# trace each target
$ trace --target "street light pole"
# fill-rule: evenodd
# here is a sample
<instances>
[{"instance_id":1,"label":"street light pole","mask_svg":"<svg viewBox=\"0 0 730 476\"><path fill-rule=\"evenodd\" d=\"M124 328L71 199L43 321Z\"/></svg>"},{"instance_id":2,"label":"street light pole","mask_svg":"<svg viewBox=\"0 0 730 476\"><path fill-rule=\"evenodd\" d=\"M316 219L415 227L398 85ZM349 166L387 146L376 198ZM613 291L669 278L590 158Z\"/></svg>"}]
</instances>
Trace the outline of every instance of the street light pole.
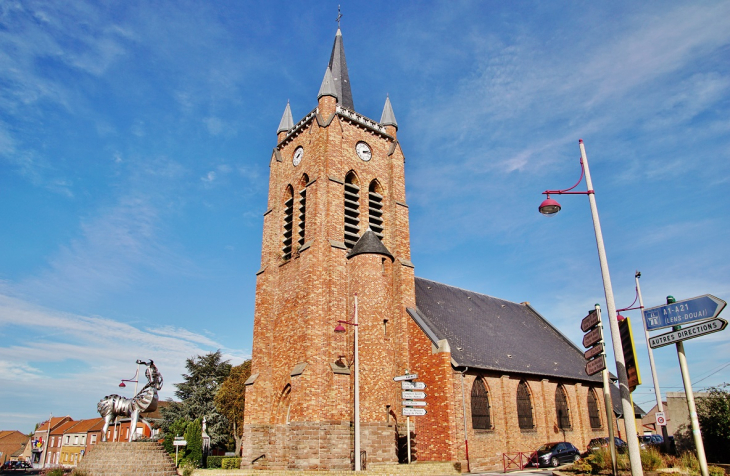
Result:
<instances>
[{"instance_id":1,"label":"street light pole","mask_svg":"<svg viewBox=\"0 0 730 476\"><path fill-rule=\"evenodd\" d=\"M361 471L360 437L360 412L359 389L359 366L358 331L358 301L357 294L355 294L354 299L354 373L354 417L355 433L354 438L355 460L355 471Z\"/></svg>"},{"instance_id":2,"label":"street light pole","mask_svg":"<svg viewBox=\"0 0 730 476\"><path fill-rule=\"evenodd\" d=\"M640 449L638 443L634 409L632 404L619 330L615 303L600 223L594 194L590 172L584 145L581 138L579 145L585 172L586 184L589 191L588 195L594 227L601 271L609 319L613 347L619 381L621 398L627 437L632 476L643 476L643 471L640 458Z\"/></svg>"},{"instance_id":3,"label":"street light pole","mask_svg":"<svg viewBox=\"0 0 730 476\"><path fill-rule=\"evenodd\" d=\"M335 329L335 333L343 333L347 331L342 324L346 324L354 327L354 416L354 449L355 471L361 471L360 438L360 423L359 378L359 360L358 311L358 304L357 295L355 292L354 299L354 317L352 322L344 320L338 320L338 324Z\"/></svg>"},{"instance_id":4,"label":"street light pole","mask_svg":"<svg viewBox=\"0 0 730 476\"><path fill-rule=\"evenodd\" d=\"M649 339L649 334L644 316L644 307L643 300L640 288L639 279L641 275L640 271L636 271L635 278L637 294L639 302L641 317L645 333L645 339L647 343L647 348L655 393L657 405L657 412L664 412L660 389L653 356L653 351L650 345L648 345ZM665 451L668 453L670 448L668 433L666 425L660 425L663 438Z\"/></svg>"},{"instance_id":5,"label":"street light pole","mask_svg":"<svg viewBox=\"0 0 730 476\"><path fill-rule=\"evenodd\" d=\"M609 320L612 341L617 370L629 451L631 470L633 476L643 476L640 458L640 451L636 430L635 414L631 400L625 363L618 325L617 314L601 228L585 149L582 138L579 142L582 171L585 175L587 192L570 192L580 181L570 189L544 192L548 197L540 206L540 212L547 215L556 214L561 208L557 202L549 198L549 194L584 194L588 195L596 240Z\"/></svg>"}]
</instances>

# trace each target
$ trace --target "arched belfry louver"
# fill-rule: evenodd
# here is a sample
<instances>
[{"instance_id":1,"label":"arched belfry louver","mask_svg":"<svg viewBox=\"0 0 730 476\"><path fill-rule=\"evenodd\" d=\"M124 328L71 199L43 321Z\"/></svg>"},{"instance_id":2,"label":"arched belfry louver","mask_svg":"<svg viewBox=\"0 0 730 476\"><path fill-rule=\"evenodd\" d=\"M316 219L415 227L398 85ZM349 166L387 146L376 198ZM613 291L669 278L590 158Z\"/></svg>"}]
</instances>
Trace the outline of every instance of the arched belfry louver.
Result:
<instances>
[{"instance_id":1,"label":"arched belfry louver","mask_svg":"<svg viewBox=\"0 0 730 476\"><path fill-rule=\"evenodd\" d=\"M290 184L286 189L284 197L284 207L283 238L282 257L285 261L291 258L292 248L293 220L293 189Z\"/></svg>"},{"instance_id":2,"label":"arched belfry louver","mask_svg":"<svg viewBox=\"0 0 730 476\"><path fill-rule=\"evenodd\" d=\"M370 183L368 195L368 222L370 228L381 241L383 238L383 233L384 229L383 222L383 200L382 189L376 179Z\"/></svg>"},{"instance_id":3,"label":"arched belfry louver","mask_svg":"<svg viewBox=\"0 0 730 476\"><path fill-rule=\"evenodd\" d=\"M344 188L344 243L349 250L357 243L360 235L360 209L360 189L357 177L354 172L349 172L346 177Z\"/></svg>"}]
</instances>

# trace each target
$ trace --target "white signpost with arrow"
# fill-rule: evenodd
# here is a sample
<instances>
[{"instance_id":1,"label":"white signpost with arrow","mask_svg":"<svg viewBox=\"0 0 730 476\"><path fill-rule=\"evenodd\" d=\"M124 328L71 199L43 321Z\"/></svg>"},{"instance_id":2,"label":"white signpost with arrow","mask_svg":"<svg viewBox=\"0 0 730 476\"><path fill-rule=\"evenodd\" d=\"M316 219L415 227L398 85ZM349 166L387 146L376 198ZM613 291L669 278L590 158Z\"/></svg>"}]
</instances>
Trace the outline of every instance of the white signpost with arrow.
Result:
<instances>
[{"instance_id":1,"label":"white signpost with arrow","mask_svg":"<svg viewBox=\"0 0 730 476\"><path fill-rule=\"evenodd\" d=\"M407 369L404 375L394 377L393 381L401 381L403 404L402 415L406 416L407 426L407 439L408 463L411 463L410 423L410 416L423 416L427 414L426 408L412 408L415 407L424 407L428 404L422 400L426 398L426 393L421 391L427 388L425 382L411 382L417 378L417 374L410 374Z\"/></svg>"}]
</instances>

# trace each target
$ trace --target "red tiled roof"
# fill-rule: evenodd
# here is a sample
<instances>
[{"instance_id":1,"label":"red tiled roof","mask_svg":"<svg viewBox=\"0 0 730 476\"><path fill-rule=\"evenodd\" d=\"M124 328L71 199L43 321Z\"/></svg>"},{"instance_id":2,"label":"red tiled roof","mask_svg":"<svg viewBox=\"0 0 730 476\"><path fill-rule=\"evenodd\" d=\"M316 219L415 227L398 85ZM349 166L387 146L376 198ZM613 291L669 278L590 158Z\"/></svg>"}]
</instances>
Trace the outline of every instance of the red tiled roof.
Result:
<instances>
[{"instance_id":1,"label":"red tiled roof","mask_svg":"<svg viewBox=\"0 0 730 476\"><path fill-rule=\"evenodd\" d=\"M50 434L51 436L56 435L62 435L70 428L77 424L79 422L71 420L62 424L57 427L52 429Z\"/></svg>"},{"instance_id":2,"label":"red tiled roof","mask_svg":"<svg viewBox=\"0 0 730 476\"><path fill-rule=\"evenodd\" d=\"M92 419L88 419L79 421L73 426L66 429L64 433L86 433L92 428L100 422L103 424L104 420L101 418L96 418Z\"/></svg>"}]
</instances>

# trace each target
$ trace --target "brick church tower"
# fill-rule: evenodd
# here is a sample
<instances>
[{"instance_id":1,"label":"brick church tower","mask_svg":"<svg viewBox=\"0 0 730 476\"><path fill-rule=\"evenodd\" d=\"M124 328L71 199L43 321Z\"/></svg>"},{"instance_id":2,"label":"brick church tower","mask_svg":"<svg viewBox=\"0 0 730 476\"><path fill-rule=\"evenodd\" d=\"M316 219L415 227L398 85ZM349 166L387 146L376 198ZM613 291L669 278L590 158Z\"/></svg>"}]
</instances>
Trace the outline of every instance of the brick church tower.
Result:
<instances>
[{"instance_id":1,"label":"brick church tower","mask_svg":"<svg viewBox=\"0 0 730 476\"><path fill-rule=\"evenodd\" d=\"M345 325L346 333L334 333L339 321L353 321L356 295L358 304L361 447L369 463L398 462L398 440L402 438L400 386L392 378L408 369L409 317L405 309L415 307L414 272L410 259L408 207L405 200L404 157L397 139L397 123L388 98L379 122L355 112L341 33L339 27L314 109L295 124L288 103L277 132L277 143L271 156L268 204L264 217L261 269L257 272L257 279L251 378L247 382L243 454L243 467L305 469L352 469L354 442L354 326Z\"/></svg>"}]
</instances>

